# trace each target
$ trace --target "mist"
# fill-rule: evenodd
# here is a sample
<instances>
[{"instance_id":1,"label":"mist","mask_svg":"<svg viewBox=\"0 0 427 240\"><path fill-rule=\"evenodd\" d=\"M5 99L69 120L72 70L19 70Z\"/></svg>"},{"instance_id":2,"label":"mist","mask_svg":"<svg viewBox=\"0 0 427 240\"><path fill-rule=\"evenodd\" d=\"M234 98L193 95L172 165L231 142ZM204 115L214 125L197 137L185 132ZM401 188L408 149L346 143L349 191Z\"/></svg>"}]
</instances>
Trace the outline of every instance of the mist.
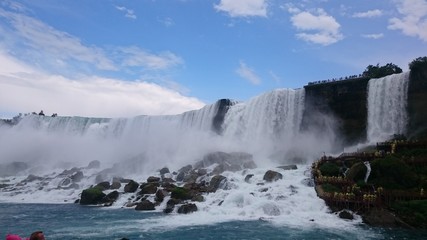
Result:
<instances>
[{"instance_id":1,"label":"mist","mask_svg":"<svg viewBox=\"0 0 427 240\"><path fill-rule=\"evenodd\" d=\"M201 109L177 115L163 116L138 116L131 118L116 118L52 117L33 115L26 116L15 126L3 125L0 129L0 142L1 150L0 163L23 162L28 163L34 173L48 172L57 168L61 169L87 166L90 161L96 160L100 162L102 168L112 168L118 174L124 175L135 174L148 174L163 167L168 167L175 170L199 160L207 153L218 151L229 152L246 152L253 155L255 163L259 166L274 166L293 163L303 164L311 162L326 152L330 152L336 139L334 121L327 116L322 116L329 127L305 132L300 131L304 105L304 90L278 89L256 97L245 103L234 103L229 106L222 124L222 131L213 131L213 120L218 111L218 103L206 106Z\"/></svg>"}]
</instances>

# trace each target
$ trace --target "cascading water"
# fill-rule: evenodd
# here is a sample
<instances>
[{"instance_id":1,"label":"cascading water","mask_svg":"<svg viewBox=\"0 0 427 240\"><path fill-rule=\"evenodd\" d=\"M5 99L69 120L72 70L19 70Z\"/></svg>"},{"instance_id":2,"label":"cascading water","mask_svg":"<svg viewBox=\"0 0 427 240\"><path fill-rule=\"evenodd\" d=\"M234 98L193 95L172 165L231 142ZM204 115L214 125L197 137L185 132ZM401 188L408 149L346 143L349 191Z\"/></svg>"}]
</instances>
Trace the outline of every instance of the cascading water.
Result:
<instances>
[{"instance_id":1,"label":"cascading water","mask_svg":"<svg viewBox=\"0 0 427 240\"><path fill-rule=\"evenodd\" d=\"M367 134L368 142L372 143L389 139L394 134L403 134L406 132L407 116L407 112L406 108L407 104L407 98L409 79L409 72L390 75L382 78L370 80L368 86L368 121Z\"/></svg>"},{"instance_id":2,"label":"cascading water","mask_svg":"<svg viewBox=\"0 0 427 240\"><path fill-rule=\"evenodd\" d=\"M278 89L255 98L246 103L242 103L232 106L228 112L224 121L224 129L223 134L225 138L232 139L248 149L255 149L258 151L272 152L285 147L289 144L291 139L299 133L304 107L304 89L295 90L287 89Z\"/></svg>"}]
</instances>

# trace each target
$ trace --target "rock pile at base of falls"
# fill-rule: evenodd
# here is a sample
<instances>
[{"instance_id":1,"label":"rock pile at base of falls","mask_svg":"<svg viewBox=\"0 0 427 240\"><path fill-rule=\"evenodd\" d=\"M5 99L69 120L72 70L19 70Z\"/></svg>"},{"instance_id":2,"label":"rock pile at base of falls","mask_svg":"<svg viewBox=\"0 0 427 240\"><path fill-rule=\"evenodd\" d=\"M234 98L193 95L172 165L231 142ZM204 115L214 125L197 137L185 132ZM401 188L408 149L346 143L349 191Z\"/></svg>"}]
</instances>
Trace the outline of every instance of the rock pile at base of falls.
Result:
<instances>
[{"instance_id":1,"label":"rock pile at base of falls","mask_svg":"<svg viewBox=\"0 0 427 240\"><path fill-rule=\"evenodd\" d=\"M113 204L118 198L127 197L127 200L124 206L130 208L135 208L135 210L146 211L154 210L162 206L161 210L165 213L170 213L174 212L182 214L186 214L197 211L197 202L201 202L205 200L205 195L215 192L219 189L227 190L228 179L222 173L227 171L231 172L242 171L242 175L249 169L257 168L251 154L240 152L224 153L226 152L213 152L201 157L203 158L192 165L187 165L172 173L167 166L161 169L153 176L148 177L145 182L137 182L133 180L128 180L124 187L115 190L113 195L103 193L103 191L109 191L113 190L113 185L121 183L117 179L112 182L112 184L101 182L91 188L84 190L81 195L80 204L87 204L109 206ZM264 181L268 182L276 181L282 179L282 174L272 170L265 172ZM283 166L278 168L289 170L296 169L295 165ZM249 183L249 179L254 175L248 174L244 180ZM161 203L167 201L165 205Z\"/></svg>"}]
</instances>

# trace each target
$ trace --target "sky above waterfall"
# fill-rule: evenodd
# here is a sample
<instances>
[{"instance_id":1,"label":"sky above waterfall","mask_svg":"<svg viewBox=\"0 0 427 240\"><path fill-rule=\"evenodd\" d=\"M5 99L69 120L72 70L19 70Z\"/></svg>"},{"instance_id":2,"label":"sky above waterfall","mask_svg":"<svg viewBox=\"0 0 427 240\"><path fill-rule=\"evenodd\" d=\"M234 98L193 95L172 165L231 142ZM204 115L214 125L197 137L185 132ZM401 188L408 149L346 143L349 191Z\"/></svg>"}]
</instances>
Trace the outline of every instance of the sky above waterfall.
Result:
<instances>
[{"instance_id":1,"label":"sky above waterfall","mask_svg":"<svg viewBox=\"0 0 427 240\"><path fill-rule=\"evenodd\" d=\"M103 1L67 0L0 0L0 117L10 117L17 114L43 110L48 114L106 117L126 117L145 114L151 115L174 114L200 108L222 98L229 98L243 101L277 88L300 88L312 81L336 78L362 73L368 64L385 64L391 62L406 70L409 62L416 58L427 54L427 0L367 0L349 1L327 0L154 0L125 1L107 0Z\"/></svg>"}]
</instances>

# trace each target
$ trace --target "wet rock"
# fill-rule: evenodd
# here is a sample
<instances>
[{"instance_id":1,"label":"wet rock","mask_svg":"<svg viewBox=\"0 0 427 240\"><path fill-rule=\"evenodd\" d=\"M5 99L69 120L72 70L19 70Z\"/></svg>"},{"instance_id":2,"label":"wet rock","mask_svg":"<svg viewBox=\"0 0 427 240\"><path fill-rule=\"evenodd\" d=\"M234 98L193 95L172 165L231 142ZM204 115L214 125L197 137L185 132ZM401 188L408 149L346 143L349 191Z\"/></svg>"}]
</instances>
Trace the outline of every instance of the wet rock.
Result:
<instances>
[{"instance_id":1,"label":"wet rock","mask_svg":"<svg viewBox=\"0 0 427 240\"><path fill-rule=\"evenodd\" d=\"M203 202L204 201L204 197L200 194L196 194L196 195L192 197L191 201L199 202Z\"/></svg>"},{"instance_id":2,"label":"wet rock","mask_svg":"<svg viewBox=\"0 0 427 240\"><path fill-rule=\"evenodd\" d=\"M113 181L113 182L110 187L110 189L119 189L121 187L121 183L118 181Z\"/></svg>"},{"instance_id":3,"label":"wet rock","mask_svg":"<svg viewBox=\"0 0 427 240\"><path fill-rule=\"evenodd\" d=\"M192 197L192 195L189 189L187 189L180 187L175 187L171 192L171 198L182 200L190 200Z\"/></svg>"},{"instance_id":4,"label":"wet rock","mask_svg":"<svg viewBox=\"0 0 427 240\"><path fill-rule=\"evenodd\" d=\"M252 168L256 167L255 163L253 162L252 155L247 153L239 152L226 153L224 152L215 152L207 154L203 158L203 159L195 164L195 168L205 168L210 166L214 164L218 164L213 171L213 174L220 174L225 171L230 171L234 172L248 168Z\"/></svg>"},{"instance_id":5,"label":"wet rock","mask_svg":"<svg viewBox=\"0 0 427 240\"><path fill-rule=\"evenodd\" d=\"M197 206L195 205L197 204L190 203L189 204L185 204L179 207L178 209L178 213L182 214L186 214L194 212L198 210Z\"/></svg>"},{"instance_id":6,"label":"wet rock","mask_svg":"<svg viewBox=\"0 0 427 240\"><path fill-rule=\"evenodd\" d=\"M146 211L155 210L155 204L148 200L143 200L143 201L137 204L135 210L139 210Z\"/></svg>"},{"instance_id":7,"label":"wet rock","mask_svg":"<svg viewBox=\"0 0 427 240\"><path fill-rule=\"evenodd\" d=\"M151 176L147 178L147 182L149 183L158 182L160 181L160 178L158 177Z\"/></svg>"},{"instance_id":8,"label":"wet rock","mask_svg":"<svg viewBox=\"0 0 427 240\"><path fill-rule=\"evenodd\" d=\"M138 193L141 195L146 194L152 194L156 193L157 189L159 185L159 183L157 182L148 182L150 183L145 183L141 184L140 189L142 190Z\"/></svg>"},{"instance_id":9,"label":"wet rock","mask_svg":"<svg viewBox=\"0 0 427 240\"><path fill-rule=\"evenodd\" d=\"M180 203L180 200L175 199L171 198L170 201L169 199L166 205L166 208L162 211L165 213L170 213L174 210L175 206L175 205Z\"/></svg>"},{"instance_id":10,"label":"wet rock","mask_svg":"<svg viewBox=\"0 0 427 240\"><path fill-rule=\"evenodd\" d=\"M101 168L100 167L100 161L96 160L94 160L90 162L86 168L89 169Z\"/></svg>"},{"instance_id":11,"label":"wet rock","mask_svg":"<svg viewBox=\"0 0 427 240\"><path fill-rule=\"evenodd\" d=\"M342 219L353 220L354 218L353 214L351 212L344 210L342 211L337 215Z\"/></svg>"},{"instance_id":12,"label":"wet rock","mask_svg":"<svg viewBox=\"0 0 427 240\"><path fill-rule=\"evenodd\" d=\"M315 185L314 180L311 178L306 178L304 179L300 182L306 186L310 187L314 187Z\"/></svg>"},{"instance_id":13,"label":"wet rock","mask_svg":"<svg viewBox=\"0 0 427 240\"><path fill-rule=\"evenodd\" d=\"M106 196L102 191L102 190L96 187L92 187L94 188L90 188L83 190L81 195L80 202L81 205L93 205L102 203L102 199Z\"/></svg>"},{"instance_id":14,"label":"wet rock","mask_svg":"<svg viewBox=\"0 0 427 240\"><path fill-rule=\"evenodd\" d=\"M110 193L105 196L101 201L103 204L104 202L104 206L111 206L119 197L119 193L118 191L114 191Z\"/></svg>"},{"instance_id":15,"label":"wet rock","mask_svg":"<svg viewBox=\"0 0 427 240\"><path fill-rule=\"evenodd\" d=\"M166 167L163 168L159 170L161 171L159 171L161 175L163 175L167 173L170 173L169 169Z\"/></svg>"},{"instance_id":16,"label":"wet rock","mask_svg":"<svg viewBox=\"0 0 427 240\"><path fill-rule=\"evenodd\" d=\"M70 177L73 182L80 182L84 177L83 173L82 171L78 171Z\"/></svg>"},{"instance_id":17,"label":"wet rock","mask_svg":"<svg viewBox=\"0 0 427 240\"><path fill-rule=\"evenodd\" d=\"M103 191L106 190L110 189L110 183L107 181L102 182L98 183L95 187L97 187Z\"/></svg>"},{"instance_id":18,"label":"wet rock","mask_svg":"<svg viewBox=\"0 0 427 240\"><path fill-rule=\"evenodd\" d=\"M163 191L165 190L159 189L155 194L155 201L158 202L162 202L167 194L167 192Z\"/></svg>"},{"instance_id":19,"label":"wet rock","mask_svg":"<svg viewBox=\"0 0 427 240\"><path fill-rule=\"evenodd\" d=\"M196 182L196 181L198 177L199 176L197 172L193 171L189 172L191 173L185 175L183 179L183 182L192 183Z\"/></svg>"},{"instance_id":20,"label":"wet rock","mask_svg":"<svg viewBox=\"0 0 427 240\"><path fill-rule=\"evenodd\" d=\"M284 170L296 170L297 168L297 166L293 164L294 165L288 165L276 167Z\"/></svg>"},{"instance_id":21,"label":"wet rock","mask_svg":"<svg viewBox=\"0 0 427 240\"><path fill-rule=\"evenodd\" d=\"M283 178L283 175L282 174L272 170L268 170L265 174L263 178L263 180L268 181L266 182L271 182L276 181Z\"/></svg>"},{"instance_id":22,"label":"wet rock","mask_svg":"<svg viewBox=\"0 0 427 240\"><path fill-rule=\"evenodd\" d=\"M222 182L225 181L226 181L226 177L225 177L221 175L217 175L213 177L210 182L207 190L209 192L213 192L217 191L217 190Z\"/></svg>"},{"instance_id":23,"label":"wet rock","mask_svg":"<svg viewBox=\"0 0 427 240\"><path fill-rule=\"evenodd\" d=\"M43 180L43 177L39 177L32 174L30 174L27 178L22 181L24 182L28 182L39 181Z\"/></svg>"},{"instance_id":24,"label":"wet rock","mask_svg":"<svg viewBox=\"0 0 427 240\"><path fill-rule=\"evenodd\" d=\"M124 192L131 193L135 192L138 189L139 185L138 183L132 180L130 182L126 184L124 188Z\"/></svg>"},{"instance_id":25,"label":"wet rock","mask_svg":"<svg viewBox=\"0 0 427 240\"><path fill-rule=\"evenodd\" d=\"M248 174L247 176L246 174L244 181L248 183L249 183L249 180L255 175L253 174Z\"/></svg>"}]
</instances>

